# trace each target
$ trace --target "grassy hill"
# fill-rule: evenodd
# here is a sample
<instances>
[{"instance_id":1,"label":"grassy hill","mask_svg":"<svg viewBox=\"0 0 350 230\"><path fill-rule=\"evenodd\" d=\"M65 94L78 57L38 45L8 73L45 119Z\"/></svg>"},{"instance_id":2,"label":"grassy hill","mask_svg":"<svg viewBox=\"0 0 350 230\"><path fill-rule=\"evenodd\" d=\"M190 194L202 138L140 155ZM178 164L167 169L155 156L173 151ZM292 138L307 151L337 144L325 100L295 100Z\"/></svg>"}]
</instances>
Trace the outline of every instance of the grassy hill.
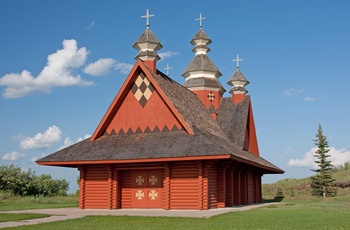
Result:
<instances>
[{"instance_id":1,"label":"grassy hill","mask_svg":"<svg viewBox=\"0 0 350 230\"><path fill-rule=\"evenodd\" d=\"M300 179L292 178L287 178L276 182L272 184L263 184L263 197L266 199L273 199L277 192L277 188L281 188L286 199L311 199L316 197L311 196L311 189L310 184L311 180L310 177ZM338 196L332 199L339 200L350 200L350 169L346 170L342 170L333 172L333 178L337 180L333 183L338 189Z\"/></svg>"}]
</instances>

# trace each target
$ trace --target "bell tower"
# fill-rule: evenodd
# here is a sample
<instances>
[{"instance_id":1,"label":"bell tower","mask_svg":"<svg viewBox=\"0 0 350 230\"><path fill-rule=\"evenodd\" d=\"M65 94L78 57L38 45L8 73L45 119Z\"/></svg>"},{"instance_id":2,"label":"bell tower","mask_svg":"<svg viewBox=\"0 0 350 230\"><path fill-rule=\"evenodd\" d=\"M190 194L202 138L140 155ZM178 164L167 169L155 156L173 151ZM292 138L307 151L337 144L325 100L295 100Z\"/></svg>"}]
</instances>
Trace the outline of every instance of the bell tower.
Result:
<instances>
[{"instance_id":1,"label":"bell tower","mask_svg":"<svg viewBox=\"0 0 350 230\"><path fill-rule=\"evenodd\" d=\"M184 71L182 75L185 79L184 86L196 94L200 99L206 108L208 108L214 118L216 118L216 110L218 109L222 96L225 91L224 87L219 83L218 78L222 75L218 69L208 56L207 54L210 50L208 46L212 41L211 41L202 28L202 21L207 18L201 16L195 20L200 20L200 29L195 35L190 42L194 47L192 51L196 54Z\"/></svg>"}]
</instances>

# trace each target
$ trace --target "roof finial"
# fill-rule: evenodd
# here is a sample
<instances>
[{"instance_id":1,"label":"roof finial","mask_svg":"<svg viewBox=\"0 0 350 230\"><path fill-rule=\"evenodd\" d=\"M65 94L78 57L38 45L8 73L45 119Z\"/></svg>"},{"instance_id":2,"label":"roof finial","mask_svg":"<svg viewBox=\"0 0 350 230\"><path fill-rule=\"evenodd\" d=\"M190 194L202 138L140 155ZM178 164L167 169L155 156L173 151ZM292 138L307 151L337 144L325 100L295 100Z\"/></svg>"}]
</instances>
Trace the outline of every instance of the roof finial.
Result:
<instances>
[{"instance_id":1,"label":"roof finial","mask_svg":"<svg viewBox=\"0 0 350 230\"><path fill-rule=\"evenodd\" d=\"M166 75L169 76L170 75L169 70L173 68L171 67L170 67L168 63L167 64L166 68L162 68L166 70Z\"/></svg>"},{"instance_id":2,"label":"roof finial","mask_svg":"<svg viewBox=\"0 0 350 230\"><path fill-rule=\"evenodd\" d=\"M243 61L243 59L239 59L239 55L237 55L236 59L233 59L233 61L237 63L236 66L238 69L239 67L239 62L242 61Z\"/></svg>"},{"instance_id":3,"label":"roof finial","mask_svg":"<svg viewBox=\"0 0 350 230\"><path fill-rule=\"evenodd\" d=\"M200 17L194 20L199 20L200 22L200 29L202 29L202 20L206 19L206 17L202 17L202 13L200 13Z\"/></svg>"},{"instance_id":4,"label":"roof finial","mask_svg":"<svg viewBox=\"0 0 350 230\"><path fill-rule=\"evenodd\" d=\"M149 29L150 23L149 24L149 19L150 17L154 17L153 13L152 15L149 14L149 10L147 8L146 13L146 15L140 17L142 18L146 18L146 28Z\"/></svg>"}]
</instances>

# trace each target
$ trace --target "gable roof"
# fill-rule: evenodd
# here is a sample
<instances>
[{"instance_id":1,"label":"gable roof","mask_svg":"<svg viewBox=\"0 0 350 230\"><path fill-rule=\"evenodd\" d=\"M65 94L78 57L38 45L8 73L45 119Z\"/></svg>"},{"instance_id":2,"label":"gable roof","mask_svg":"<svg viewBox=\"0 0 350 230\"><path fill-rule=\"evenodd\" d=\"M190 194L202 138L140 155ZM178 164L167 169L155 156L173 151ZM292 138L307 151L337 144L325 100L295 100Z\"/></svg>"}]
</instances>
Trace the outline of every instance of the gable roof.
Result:
<instances>
[{"instance_id":1,"label":"gable roof","mask_svg":"<svg viewBox=\"0 0 350 230\"><path fill-rule=\"evenodd\" d=\"M252 165L264 170L264 173L282 173L283 171L269 162L258 156L243 150L240 146L236 146L228 137L229 137L212 117L200 100L195 94L176 82L159 71L155 74L140 60L137 62L104 116L90 141L87 139L45 157L37 161L38 164L47 165L75 166L82 164L104 162L112 163L121 162L139 162L147 160L164 161L172 159L216 159L229 158ZM135 73L140 70L144 72L162 97L171 108L173 112L187 129L180 131L144 133L132 134L102 136L103 129L108 123L111 117L116 111L122 102L122 98L133 79Z\"/></svg>"},{"instance_id":2,"label":"gable roof","mask_svg":"<svg viewBox=\"0 0 350 230\"><path fill-rule=\"evenodd\" d=\"M181 124L188 133L193 134L193 132L191 129L169 100L167 96L164 93L162 89L154 78L155 74L152 74L152 72L141 60L137 60L137 61L122 86L118 93L112 102L110 106L90 139L92 142L102 136L115 115L122 104L126 96L129 92L131 87L134 82L133 81L137 76L138 72L142 71L146 76L160 95L167 105L172 112L180 122Z\"/></svg>"}]
</instances>

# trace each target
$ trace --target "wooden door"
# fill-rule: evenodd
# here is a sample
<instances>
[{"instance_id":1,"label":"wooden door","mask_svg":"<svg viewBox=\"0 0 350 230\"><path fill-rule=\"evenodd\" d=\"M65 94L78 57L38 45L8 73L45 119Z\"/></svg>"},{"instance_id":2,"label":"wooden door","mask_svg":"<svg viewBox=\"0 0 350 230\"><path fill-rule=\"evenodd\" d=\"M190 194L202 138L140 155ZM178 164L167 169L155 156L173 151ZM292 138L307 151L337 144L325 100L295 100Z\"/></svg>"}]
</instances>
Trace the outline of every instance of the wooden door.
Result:
<instances>
[{"instance_id":1,"label":"wooden door","mask_svg":"<svg viewBox=\"0 0 350 230\"><path fill-rule=\"evenodd\" d=\"M133 172L132 181L133 184L132 189L132 201L131 208L161 208L162 200L162 174L161 170L138 170Z\"/></svg>"}]
</instances>

